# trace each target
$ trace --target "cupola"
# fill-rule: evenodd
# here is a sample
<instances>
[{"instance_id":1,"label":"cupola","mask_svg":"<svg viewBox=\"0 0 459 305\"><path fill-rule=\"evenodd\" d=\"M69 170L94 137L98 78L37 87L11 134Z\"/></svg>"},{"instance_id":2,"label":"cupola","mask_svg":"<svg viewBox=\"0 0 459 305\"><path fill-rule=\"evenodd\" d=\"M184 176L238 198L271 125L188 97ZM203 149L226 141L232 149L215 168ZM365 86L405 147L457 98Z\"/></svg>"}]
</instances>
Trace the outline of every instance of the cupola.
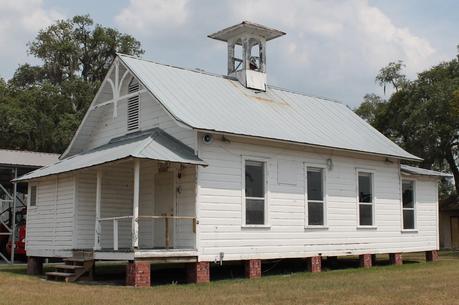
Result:
<instances>
[{"instance_id":1,"label":"cupola","mask_svg":"<svg viewBox=\"0 0 459 305\"><path fill-rule=\"evenodd\" d=\"M244 21L236 25L226 28L207 36L210 38L226 42L228 51L227 57L228 65L228 75L236 77L244 87L258 90L265 91L267 82L266 67L266 42L284 35L287 33L257 24L246 21Z\"/></svg>"}]
</instances>

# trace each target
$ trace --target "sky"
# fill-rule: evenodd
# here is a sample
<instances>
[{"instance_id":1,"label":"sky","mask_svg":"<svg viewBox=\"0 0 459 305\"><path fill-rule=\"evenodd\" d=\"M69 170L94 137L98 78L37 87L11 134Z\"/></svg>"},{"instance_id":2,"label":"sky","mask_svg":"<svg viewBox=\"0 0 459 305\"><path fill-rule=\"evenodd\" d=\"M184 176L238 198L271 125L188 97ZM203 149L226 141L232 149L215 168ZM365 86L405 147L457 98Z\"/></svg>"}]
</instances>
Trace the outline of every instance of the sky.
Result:
<instances>
[{"instance_id":1,"label":"sky","mask_svg":"<svg viewBox=\"0 0 459 305\"><path fill-rule=\"evenodd\" d=\"M426 0L283 0L118 0L104 1L84 0L74 1L52 0L0 0L0 76L8 80L21 63L38 63L33 57L27 54L27 43L33 40L38 31L58 19L64 19L80 14L89 14L99 24L116 28L122 32L131 34L141 42L145 53L143 57L157 62L190 68L199 68L213 73L226 74L226 44L206 37L209 34L245 20L255 22L284 31L288 34L267 43L267 63L268 83L310 95L325 97L340 101L352 108L358 106L367 92L383 95L382 89L375 83L374 79L380 68L392 61L403 60L406 65L405 71L411 80L420 72L442 61L451 59L457 55L459 19L459 1L453 0L430 1Z\"/></svg>"}]
</instances>

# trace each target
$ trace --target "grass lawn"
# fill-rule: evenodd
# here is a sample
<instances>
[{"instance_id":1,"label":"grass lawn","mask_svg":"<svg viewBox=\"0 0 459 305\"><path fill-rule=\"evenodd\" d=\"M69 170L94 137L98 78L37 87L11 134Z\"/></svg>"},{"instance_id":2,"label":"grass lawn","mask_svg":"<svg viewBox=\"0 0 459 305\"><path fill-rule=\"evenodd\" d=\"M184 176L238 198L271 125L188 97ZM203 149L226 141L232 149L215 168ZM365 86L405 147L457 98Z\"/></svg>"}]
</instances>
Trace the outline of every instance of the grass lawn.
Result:
<instances>
[{"instance_id":1,"label":"grass lawn","mask_svg":"<svg viewBox=\"0 0 459 305\"><path fill-rule=\"evenodd\" d=\"M425 263L423 255L416 254L404 255L404 260L408 262L402 266L394 266L384 265L385 257L378 258L380 265L369 269L354 268L356 261L345 261L346 268L313 274L306 272L286 272L282 267L277 274L274 270L278 267L274 264L269 273L258 280L232 279L221 279L213 281L209 284L195 285L160 285L149 288L139 289L117 285L89 284L71 284L48 282L40 278L25 275L25 265L17 266L0 265L0 304L62 305L71 304L92 304L105 305L128 304L198 304L202 305L207 304L281 304L285 305L296 304L363 304L367 305L390 304L459 304L459 253L442 252L440 261L433 263ZM124 266L115 266L116 269Z\"/></svg>"}]
</instances>

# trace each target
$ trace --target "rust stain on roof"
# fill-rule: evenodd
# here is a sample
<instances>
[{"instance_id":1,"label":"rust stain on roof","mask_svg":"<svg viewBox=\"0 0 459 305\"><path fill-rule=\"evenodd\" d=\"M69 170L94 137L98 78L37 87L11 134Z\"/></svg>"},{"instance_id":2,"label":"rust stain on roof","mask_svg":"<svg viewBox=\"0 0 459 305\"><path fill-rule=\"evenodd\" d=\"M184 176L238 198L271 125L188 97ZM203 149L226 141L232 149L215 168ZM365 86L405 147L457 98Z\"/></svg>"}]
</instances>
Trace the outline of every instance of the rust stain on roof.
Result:
<instances>
[{"instance_id":1,"label":"rust stain on roof","mask_svg":"<svg viewBox=\"0 0 459 305\"><path fill-rule=\"evenodd\" d=\"M256 102L267 104L273 104L283 106L289 106L289 105L286 101L279 97L275 98L274 100L268 92L267 92L252 90L244 88L240 83L233 80L227 80L244 95L252 100Z\"/></svg>"}]
</instances>

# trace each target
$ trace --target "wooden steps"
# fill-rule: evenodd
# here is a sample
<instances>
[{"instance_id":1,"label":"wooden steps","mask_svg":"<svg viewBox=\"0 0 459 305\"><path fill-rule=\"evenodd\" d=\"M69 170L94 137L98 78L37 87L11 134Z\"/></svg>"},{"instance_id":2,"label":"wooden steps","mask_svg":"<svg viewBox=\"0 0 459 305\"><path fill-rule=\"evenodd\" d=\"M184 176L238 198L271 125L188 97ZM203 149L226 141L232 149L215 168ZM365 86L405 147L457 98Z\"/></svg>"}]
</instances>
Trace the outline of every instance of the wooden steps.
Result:
<instances>
[{"instance_id":1,"label":"wooden steps","mask_svg":"<svg viewBox=\"0 0 459 305\"><path fill-rule=\"evenodd\" d=\"M74 257L76 258L69 258L63 259L64 263L62 264L55 265L56 271L46 273L47 280L61 281L68 282L74 282L80 279L84 279L91 280L93 277L93 271L94 261L93 259Z\"/></svg>"}]
</instances>

